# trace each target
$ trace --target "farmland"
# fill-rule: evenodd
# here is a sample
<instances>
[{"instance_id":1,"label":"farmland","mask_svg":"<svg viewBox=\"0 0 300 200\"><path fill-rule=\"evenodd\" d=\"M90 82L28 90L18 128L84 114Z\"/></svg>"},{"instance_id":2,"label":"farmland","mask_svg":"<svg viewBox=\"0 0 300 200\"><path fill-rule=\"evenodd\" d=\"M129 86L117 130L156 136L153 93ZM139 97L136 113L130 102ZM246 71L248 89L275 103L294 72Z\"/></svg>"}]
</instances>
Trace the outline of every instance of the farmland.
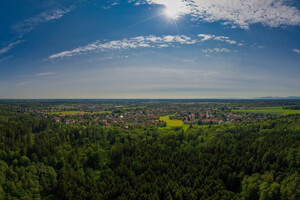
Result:
<instances>
[{"instance_id":1,"label":"farmland","mask_svg":"<svg viewBox=\"0 0 300 200\"><path fill-rule=\"evenodd\" d=\"M248 110L232 110L232 112L250 113L255 113L272 114L282 114L287 115L296 114L300 114L300 110L294 110L284 109L281 107L254 107Z\"/></svg>"}]
</instances>

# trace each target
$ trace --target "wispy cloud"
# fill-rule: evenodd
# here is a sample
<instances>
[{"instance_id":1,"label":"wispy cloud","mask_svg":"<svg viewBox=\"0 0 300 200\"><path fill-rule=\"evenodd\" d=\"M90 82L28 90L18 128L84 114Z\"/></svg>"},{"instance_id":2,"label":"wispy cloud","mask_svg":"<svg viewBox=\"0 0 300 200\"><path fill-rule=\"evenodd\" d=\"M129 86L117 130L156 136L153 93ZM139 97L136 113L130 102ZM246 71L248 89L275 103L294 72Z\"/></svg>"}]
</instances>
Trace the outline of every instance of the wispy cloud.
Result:
<instances>
[{"instance_id":1,"label":"wispy cloud","mask_svg":"<svg viewBox=\"0 0 300 200\"><path fill-rule=\"evenodd\" d=\"M110 41L106 43L102 43L99 41L94 42L83 47L76 48L72 50L68 51L64 51L59 53L54 54L48 57L49 59L53 59L65 57L70 57L76 55L80 55L95 51L119 50L129 49L144 48L163 48L172 46L176 45L191 45L206 41L213 38L215 41L225 42L229 44L233 44L240 45L235 41L230 39L229 37L221 36L208 35L200 34L199 37L192 38L184 35L177 35L155 36L152 35L148 36L143 36L135 37L127 39ZM207 39L208 36L212 38ZM199 39L200 36L202 39ZM204 36L205 40L203 40Z\"/></svg>"},{"instance_id":2,"label":"wispy cloud","mask_svg":"<svg viewBox=\"0 0 300 200\"><path fill-rule=\"evenodd\" d=\"M25 80L27 81L23 81L16 83L16 86L23 86L35 84L40 80Z\"/></svg>"},{"instance_id":3,"label":"wispy cloud","mask_svg":"<svg viewBox=\"0 0 300 200\"><path fill-rule=\"evenodd\" d=\"M26 40L21 40L25 34L30 32L36 28L39 25L46 22L61 18L62 17L76 7L72 6L71 7L64 9L57 9L45 12L42 13L38 15L24 20L17 23L10 28L19 34L18 35L19 40L12 42L8 45L0 49L0 54L6 53L10 50L15 46L25 41Z\"/></svg>"},{"instance_id":4,"label":"wispy cloud","mask_svg":"<svg viewBox=\"0 0 300 200\"><path fill-rule=\"evenodd\" d=\"M26 40L20 40L13 42L9 44L1 49L0 50L0 54L3 54L7 52L13 48L15 46L25 41Z\"/></svg>"},{"instance_id":5,"label":"wispy cloud","mask_svg":"<svg viewBox=\"0 0 300 200\"><path fill-rule=\"evenodd\" d=\"M39 77L44 76L49 76L55 74L52 72L45 72L43 73L39 73L35 75Z\"/></svg>"},{"instance_id":6,"label":"wispy cloud","mask_svg":"<svg viewBox=\"0 0 300 200\"><path fill-rule=\"evenodd\" d=\"M42 72L40 73L33 74L27 75L22 75L21 78L35 78L35 79L40 77L41 78L46 76L50 76L56 74L53 72Z\"/></svg>"},{"instance_id":7,"label":"wispy cloud","mask_svg":"<svg viewBox=\"0 0 300 200\"><path fill-rule=\"evenodd\" d=\"M291 5L289 0L138 0L136 5L143 4L156 4L163 5L167 7L177 2L177 4L181 5L180 9L184 11L180 14L191 14L195 20L203 21L208 22L214 22L219 21L225 25L229 25L232 27L239 27L244 29L248 29L251 24L260 23L264 25L272 27L287 26L293 25L294 26L300 26L300 10L296 7Z\"/></svg>"},{"instance_id":8,"label":"wispy cloud","mask_svg":"<svg viewBox=\"0 0 300 200\"><path fill-rule=\"evenodd\" d=\"M19 33L19 37L21 37L25 34L30 32L33 30L39 25L46 22L61 18L62 17L69 12L74 9L74 5L70 7L65 9L57 9L41 13L38 15L24 20L20 22L19 22L11 27L13 30Z\"/></svg>"},{"instance_id":9,"label":"wispy cloud","mask_svg":"<svg viewBox=\"0 0 300 200\"><path fill-rule=\"evenodd\" d=\"M0 63L4 62L12 58L14 56L11 55L9 56L8 56L0 58Z\"/></svg>"},{"instance_id":10,"label":"wispy cloud","mask_svg":"<svg viewBox=\"0 0 300 200\"><path fill-rule=\"evenodd\" d=\"M120 5L120 0L109 0L103 3L105 4L101 6L101 8L106 9L110 9L111 7Z\"/></svg>"},{"instance_id":11,"label":"wispy cloud","mask_svg":"<svg viewBox=\"0 0 300 200\"><path fill-rule=\"evenodd\" d=\"M292 51L298 54L300 54L300 50L298 49L292 49Z\"/></svg>"}]
</instances>

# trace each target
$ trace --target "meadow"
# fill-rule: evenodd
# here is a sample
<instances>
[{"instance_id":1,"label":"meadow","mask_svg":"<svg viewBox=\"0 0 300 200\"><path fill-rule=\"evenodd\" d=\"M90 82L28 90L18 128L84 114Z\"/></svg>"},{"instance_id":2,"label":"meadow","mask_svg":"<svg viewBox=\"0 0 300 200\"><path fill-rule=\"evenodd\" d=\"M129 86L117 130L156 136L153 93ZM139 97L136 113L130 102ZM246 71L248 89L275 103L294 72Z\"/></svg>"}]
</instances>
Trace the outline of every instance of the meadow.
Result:
<instances>
[{"instance_id":1,"label":"meadow","mask_svg":"<svg viewBox=\"0 0 300 200\"><path fill-rule=\"evenodd\" d=\"M236 112L251 113L255 113L272 114L280 114L289 115L296 114L300 114L300 110L296 110L284 109L281 107L253 107L252 109L246 110L232 110L232 112Z\"/></svg>"}]
</instances>

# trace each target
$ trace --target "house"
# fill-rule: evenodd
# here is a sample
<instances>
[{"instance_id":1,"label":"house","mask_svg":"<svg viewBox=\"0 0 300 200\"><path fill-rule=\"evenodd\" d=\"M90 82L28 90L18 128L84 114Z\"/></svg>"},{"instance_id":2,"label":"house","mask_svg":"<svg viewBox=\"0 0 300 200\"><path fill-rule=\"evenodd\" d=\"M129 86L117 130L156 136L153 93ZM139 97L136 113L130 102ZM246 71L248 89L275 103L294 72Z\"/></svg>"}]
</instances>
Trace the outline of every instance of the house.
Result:
<instances>
[{"instance_id":1,"label":"house","mask_svg":"<svg viewBox=\"0 0 300 200\"><path fill-rule=\"evenodd\" d=\"M210 123L214 124L218 124L219 121L216 119L204 119L202 122L206 124L212 124Z\"/></svg>"}]
</instances>

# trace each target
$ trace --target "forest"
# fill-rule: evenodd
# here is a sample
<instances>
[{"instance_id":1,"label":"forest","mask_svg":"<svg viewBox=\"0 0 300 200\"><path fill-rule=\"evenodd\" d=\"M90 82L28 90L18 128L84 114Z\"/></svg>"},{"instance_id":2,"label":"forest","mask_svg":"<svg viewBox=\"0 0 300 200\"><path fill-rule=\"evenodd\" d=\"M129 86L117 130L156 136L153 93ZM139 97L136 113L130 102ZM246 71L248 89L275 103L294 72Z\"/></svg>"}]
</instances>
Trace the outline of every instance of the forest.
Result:
<instances>
[{"instance_id":1,"label":"forest","mask_svg":"<svg viewBox=\"0 0 300 200\"><path fill-rule=\"evenodd\" d=\"M163 128L146 126L128 130L90 124L80 125L64 124L56 121L52 118L43 118L24 112L17 113L13 105L1 105L0 114L0 199L19 199L24 200L39 199L52 200L57 199L78 200L89 199L93 200L100 199L109 200L113 199L124 200L144 199L189 200L199 199L222 200L242 199L249 200L300 200L300 115L283 116L255 123L225 124L191 126L186 130L179 127Z\"/></svg>"}]
</instances>

